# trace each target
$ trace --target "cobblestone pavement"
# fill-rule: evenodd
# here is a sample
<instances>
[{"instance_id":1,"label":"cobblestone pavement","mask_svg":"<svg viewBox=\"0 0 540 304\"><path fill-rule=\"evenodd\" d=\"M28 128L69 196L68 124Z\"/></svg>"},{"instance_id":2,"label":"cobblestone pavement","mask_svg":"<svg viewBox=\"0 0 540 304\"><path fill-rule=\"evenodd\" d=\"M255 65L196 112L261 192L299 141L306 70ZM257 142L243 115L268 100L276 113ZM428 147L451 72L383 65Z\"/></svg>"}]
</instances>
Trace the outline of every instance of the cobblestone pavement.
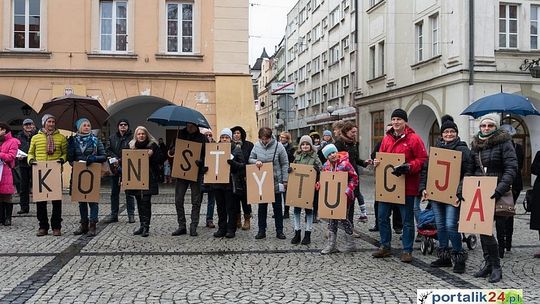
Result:
<instances>
[{"instance_id":1,"label":"cobblestone pavement","mask_svg":"<svg viewBox=\"0 0 540 304\"><path fill-rule=\"evenodd\" d=\"M36 237L37 223L33 204L29 216L15 216L11 227L0 226L0 303L242 303L416 303L416 288L519 288L524 290L525 302L530 303L539 298L540 260L532 258L533 252L539 248L538 234L528 229L529 215L524 215L521 204L516 215L513 250L503 258L503 280L496 284L488 284L486 280L473 278L472 274L480 267L482 258L480 247L470 251L466 274L460 275L452 273L451 268L441 269L430 268L429 263L436 258L432 255L421 255L419 243L415 243L414 260L410 265L399 262L399 236L393 235L393 257L375 261L370 255L377 247L378 233L367 231L373 223L373 176L361 176L361 183L370 213L370 223L356 223L358 252L320 256L319 251L325 245L325 223L315 223L311 245L290 245L292 234L292 219L285 219L287 240L277 240L269 213L267 239L255 240L256 226L249 231L238 231L235 239L216 239L212 235L215 230L204 227L203 221L199 225L199 237L182 236L174 237L170 234L176 227L173 187L169 186L161 189L162 194L153 198L150 238L142 238L131 234L138 224L128 224L124 208L119 223L98 225L99 234L93 238L73 236L73 232L78 226L78 208L65 197L63 208L63 237ZM100 218L108 213L108 188L103 188ZM189 204L186 209L188 220L190 209ZM338 232L341 245L342 232ZM202 213L207 211L204 203ZM213 218L217 223L217 212Z\"/></svg>"}]
</instances>

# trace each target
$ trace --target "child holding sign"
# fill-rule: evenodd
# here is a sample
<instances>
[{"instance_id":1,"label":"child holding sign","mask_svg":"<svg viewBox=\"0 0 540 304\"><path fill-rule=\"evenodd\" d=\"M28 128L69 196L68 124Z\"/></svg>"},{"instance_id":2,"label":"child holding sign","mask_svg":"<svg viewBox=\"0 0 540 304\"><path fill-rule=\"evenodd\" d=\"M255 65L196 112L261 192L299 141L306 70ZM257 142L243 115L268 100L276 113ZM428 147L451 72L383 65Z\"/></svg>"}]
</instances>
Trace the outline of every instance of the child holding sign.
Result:
<instances>
[{"instance_id":1,"label":"child holding sign","mask_svg":"<svg viewBox=\"0 0 540 304\"><path fill-rule=\"evenodd\" d=\"M354 202L354 191L358 185L358 176L354 168L348 160L349 157L347 152L339 152L334 144L329 144L322 149L322 152L327 161L323 166L322 171L328 171L332 172L339 171L343 171L348 173L348 184L346 190L345 190L347 198L347 207ZM338 220L330 219L328 226L329 234L328 243L325 248L324 247L320 254L330 254L338 251L336 247L337 234L338 224L341 224L346 234L346 243L345 248L341 251L346 252L350 252L355 250L355 246L353 240L353 226L347 216L344 220ZM317 182L317 191L321 185Z\"/></svg>"}]
</instances>

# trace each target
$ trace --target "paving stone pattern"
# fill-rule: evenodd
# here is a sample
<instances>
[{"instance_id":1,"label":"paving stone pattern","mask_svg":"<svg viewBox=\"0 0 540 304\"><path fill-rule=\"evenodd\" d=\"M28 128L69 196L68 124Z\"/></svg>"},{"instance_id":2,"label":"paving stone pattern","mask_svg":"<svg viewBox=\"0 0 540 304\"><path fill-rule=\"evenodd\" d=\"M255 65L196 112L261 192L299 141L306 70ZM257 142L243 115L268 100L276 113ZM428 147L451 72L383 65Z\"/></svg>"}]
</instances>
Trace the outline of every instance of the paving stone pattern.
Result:
<instances>
[{"instance_id":1,"label":"paving stone pattern","mask_svg":"<svg viewBox=\"0 0 540 304\"><path fill-rule=\"evenodd\" d=\"M235 239L216 239L211 235L217 230L204 227L206 208L206 195L203 205L198 237L182 236L174 237L170 235L177 226L174 204L174 189L170 186L161 187L161 195L153 197L152 218L149 238L133 236L132 232L139 224L128 224L124 205L119 223L98 224L98 235L93 238L72 235L79 222L78 207L64 196L63 215L63 237L36 237L37 225L34 204L28 216L14 216L12 227L0 227L0 303L283 303L416 303L416 288L522 288L526 303L535 302L539 297L540 260L531 258L539 246L538 234L528 229L529 215L518 214L515 219L514 248L503 259L503 281L491 285L484 279L476 279L471 276L482 264L481 248L470 251L465 275L455 275L450 268L436 269L428 265L435 259L434 255L421 255L419 243L415 243L414 260L410 265L399 262L400 248L399 235L393 235L393 257L377 261L370 256L377 247L378 233L367 231L373 223L373 176L362 175L361 184L370 212L370 223L355 223L355 229L361 237L356 240L358 251L354 253L322 256L318 253L325 244L326 223L314 224L311 245L291 245L292 219L284 219L287 240L279 240L275 236L271 207L269 212L267 238L255 241L256 219L250 231L238 231ZM109 212L109 189L104 187L100 204L100 219ZM191 207L187 198L186 210L188 221ZM339 245L343 245L343 231L338 233ZM523 213L522 207L518 206L518 213ZM217 224L217 211L213 218ZM254 206L255 219L258 207Z\"/></svg>"}]
</instances>

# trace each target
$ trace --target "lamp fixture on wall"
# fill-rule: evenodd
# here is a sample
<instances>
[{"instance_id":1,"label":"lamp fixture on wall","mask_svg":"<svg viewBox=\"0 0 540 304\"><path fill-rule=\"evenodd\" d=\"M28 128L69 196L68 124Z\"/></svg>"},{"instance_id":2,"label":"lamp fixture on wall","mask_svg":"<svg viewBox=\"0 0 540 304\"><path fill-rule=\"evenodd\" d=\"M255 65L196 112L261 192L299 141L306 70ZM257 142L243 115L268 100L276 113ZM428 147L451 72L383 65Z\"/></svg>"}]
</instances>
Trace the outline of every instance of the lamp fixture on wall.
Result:
<instances>
[{"instance_id":1,"label":"lamp fixture on wall","mask_svg":"<svg viewBox=\"0 0 540 304\"><path fill-rule=\"evenodd\" d=\"M339 119L340 121L340 117L339 113L335 115L332 115L336 110L334 106L330 105L327 108L327 112L329 113L330 117L336 117L338 121Z\"/></svg>"}]
</instances>

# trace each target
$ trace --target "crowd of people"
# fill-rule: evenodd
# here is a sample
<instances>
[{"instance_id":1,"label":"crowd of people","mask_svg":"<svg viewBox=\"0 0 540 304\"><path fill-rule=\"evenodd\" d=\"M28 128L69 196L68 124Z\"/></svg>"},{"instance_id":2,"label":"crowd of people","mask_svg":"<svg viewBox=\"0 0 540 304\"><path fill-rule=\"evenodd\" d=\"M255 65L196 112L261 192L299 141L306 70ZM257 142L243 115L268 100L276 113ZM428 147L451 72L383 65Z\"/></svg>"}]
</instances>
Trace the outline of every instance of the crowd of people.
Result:
<instances>
[{"instance_id":1,"label":"crowd of people","mask_svg":"<svg viewBox=\"0 0 540 304\"><path fill-rule=\"evenodd\" d=\"M374 259L392 256L391 245L392 231L401 234L402 252L400 259L405 263L411 263L416 231L415 219L419 212L420 201L427 201L434 213L438 240L437 259L431 263L431 267L453 267L454 273L464 273L467 258L458 229L460 204L463 200L462 181L465 176L496 176L498 183L490 198L497 200L512 189L515 203L523 187L520 174L523 167L523 148L511 140L516 131L510 126L500 124L500 116L494 113L488 114L479 119L479 128L470 145L460 139L457 125L450 115L442 116L441 135L434 147L462 152L460 182L455 194L457 199L454 205L431 200L426 190L428 165L428 156L424 142L409 125L406 111L398 108L392 112L383 140L377 144L370 159L364 160L359 156L358 126L348 120L334 123L333 130L324 130L322 138L316 131L301 136L295 145L287 131L274 135L272 129L265 127L258 130L258 140L254 143L248 141L246 131L240 126L222 129L219 133L218 143L231 144L231 153L229 182L224 184L203 184L203 177L208 169L205 163L204 143L215 142L212 131L189 123L178 134L178 138L203 144L200 158L195 161L198 171L197 181L171 177L175 147L166 147L162 139L156 140L144 126L138 126L132 131L128 119L121 119L105 144L93 133L90 121L83 117L75 122L76 133L68 138L58 132L54 115L44 114L41 121L42 127L38 131L32 119L24 119L21 132L14 136L9 125L0 121L0 223L6 226L12 225L14 184L13 171L21 177L18 189L20 209L17 214L30 213L31 166L43 161L56 161L61 164L78 162L110 164L111 177L110 214L101 222L108 223L118 222L122 176L122 149L147 150L150 165L149 190L125 190L127 221L134 224L136 206L140 225L132 234L149 237L152 197L159 194L159 183L174 183L178 227L170 233L174 236L186 235L197 236L204 192L207 196L206 227L215 228L213 217L216 206L218 221L214 237L234 238L238 229L251 230L252 207L247 201L246 165L253 164L258 167L270 162L273 166L274 188L273 217L277 239L286 239L283 220L290 217L289 206L283 204L287 187L290 164L312 165L317 174L312 208L293 208L291 244L310 244L313 224L319 221L318 206L319 172L347 171L347 210L345 219L328 221L327 243L320 254L355 251L354 210L357 201L360 209L359 222L367 222L368 217L358 177L364 167L380 165L375 152L398 153L405 155L404 162L394 168L392 174L405 177L405 204L375 201L375 224L369 231L379 232L381 246L373 254ZM513 218L495 216L496 235L480 235L485 264L473 276L489 278L489 282L497 282L502 279L501 257L512 248ZM46 236L51 228L54 236L62 235L62 204L60 200L53 200L50 224L47 209L47 202L35 202L39 226L37 236ZM100 204L96 202L79 202L80 226L72 233L79 235L96 236ZM530 229L540 230L540 179L537 178L533 188L532 210ZM266 239L268 203L258 204L256 239ZM345 232L345 246L339 250L336 243L338 227ZM531 173L540 175L540 150L533 160ZM185 212L185 197L190 188L191 210L188 224ZM540 252L534 256L540 259Z\"/></svg>"}]
</instances>

